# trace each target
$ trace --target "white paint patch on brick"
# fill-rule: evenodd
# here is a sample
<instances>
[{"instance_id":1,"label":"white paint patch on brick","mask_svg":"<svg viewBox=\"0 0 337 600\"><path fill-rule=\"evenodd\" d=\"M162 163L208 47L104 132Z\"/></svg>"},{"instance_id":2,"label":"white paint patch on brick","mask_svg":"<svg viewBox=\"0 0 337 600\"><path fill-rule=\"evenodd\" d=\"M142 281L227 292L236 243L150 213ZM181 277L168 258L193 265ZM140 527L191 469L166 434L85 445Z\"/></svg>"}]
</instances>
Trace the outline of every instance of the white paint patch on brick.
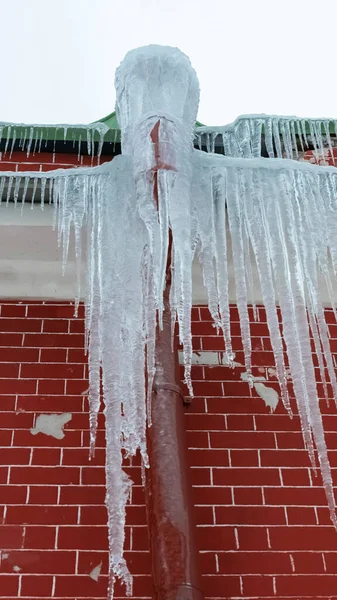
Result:
<instances>
[{"instance_id":1,"label":"white paint patch on brick","mask_svg":"<svg viewBox=\"0 0 337 600\"><path fill-rule=\"evenodd\" d=\"M57 439L63 439L65 435L63 429L64 425L69 422L72 418L72 413L63 413L61 414L42 414L37 417L35 427L30 429L31 434L35 435L39 433L42 433L46 435L51 436Z\"/></svg>"},{"instance_id":2,"label":"white paint patch on brick","mask_svg":"<svg viewBox=\"0 0 337 600\"><path fill-rule=\"evenodd\" d=\"M208 365L227 366L227 367L234 366L232 367L243 366L239 363L233 362L231 364L225 352L203 351L199 351L197 352L193 352L192 359L192 364L197 365ZM183 353L182 351L179 351L179 363L184 365Z\"/></svg>"},{"instance_id":3,"label":"white paint patch on brick","mask_svg":"<svg viewBox=\"0 0 337 600\"><path fill-rule=\"evenodd\" d=\"M16 572L20 572L22 570L19 566L15 565L14 567L13 565L13 571Z\"/></svg>"},{"instance_id":4,"label":"white paint patch on brick","mask_svg":"<svg viewBox=\"0 0 337 600\"><path fill-rule=\"evenodd\" d=\"M262 382L266 381L264 377L256 377L250 376L248 379L248 374L245 372L240 374L240 376L243 381L248 381L250 378L253 382L254 387L257 393L264 401L266 406L270 408L272 413L276 409L279 399L278 393L272 388L267 386Z\"/></svg>"},{"instance_id":5,"label":"white paint patch on brick","mask_svg":"<svg viewBox=\"0 0 337 600\"><path fill-rule=\"evenodd\" d=\"M98 582L101 572L102 566L102 562L97 565L97 566L93 568L89 575L90 578L97 582Z\"/></svg>"}]
</instances>

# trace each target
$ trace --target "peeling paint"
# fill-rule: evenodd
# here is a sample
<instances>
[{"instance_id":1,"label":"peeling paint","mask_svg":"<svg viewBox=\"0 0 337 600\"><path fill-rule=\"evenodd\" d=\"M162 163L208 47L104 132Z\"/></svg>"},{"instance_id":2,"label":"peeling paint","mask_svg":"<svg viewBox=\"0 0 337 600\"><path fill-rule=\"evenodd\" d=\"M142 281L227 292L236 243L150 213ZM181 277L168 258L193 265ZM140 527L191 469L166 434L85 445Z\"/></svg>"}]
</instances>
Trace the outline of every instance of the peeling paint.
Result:
<instances>
[{"instance_id":1,"label":"peeling paint","mask_svg":"<svg viewBox=\"0 0 337 600\"><path fill-rule=\"evenodd\" d=\"M252 376L248 377L248 374L245 372L240 374L243 381L248 381L249 378L252 382L253 380L253 385L257 393L264 401L266 406L270 408L272 413L276 409L279 399L278 393L271 387L267 387L264 382L266 381L265 377L256 377Z\"/></svg>"},{"instance_id":2,"label":"peeling paint","mask_svg":"<svg viewBox=\"0 0 337 600\"><path fill-rule=\"evenodd\" d=\"M97 565L97 566L93 568L89 575L90 578L97 582L98 582L101 572L102 566L102 562Z\"/></svg>"},{"instance_id":3,"label":"peeling paint","mask_svg":"<svg viewBox=\"0 0 337 600\"><path fill-rule=\"evenodd\" d=\"M42 414L37 417L35 427L30 429L31 434L35 435L39 433L42 433L46 435L51 436L57 439L63 439L65 435L63 429L64 425L69 422L72 418L72 413L64 413L62 414Z\"/></svg>"},{"instance_id":4,"label":"peeling paint","mask_svg":"<svg viewBox=\"0 0 337 600\"><path fill-rule=\"evenodd\" d=\"M233 362L231 364L226 353L225 352L203 351L199 351L197 352L193 352L192 359L192 365L212 365L223 366L232 367L243 366L239 363ZM183 353L182 351L179 351L179 363L184 365Z\"/></svg>"},{"instance_id":5,"label":"peeling paint","mask_svg":"<svg viewBox=\"0 0 337 600\"><path fill-rule=\"evenodd\" d=\"M15 565L14 567L13 565L13 571L16 572L20 572L22 570L19 566Z\"/></svg>"}]
</instances>

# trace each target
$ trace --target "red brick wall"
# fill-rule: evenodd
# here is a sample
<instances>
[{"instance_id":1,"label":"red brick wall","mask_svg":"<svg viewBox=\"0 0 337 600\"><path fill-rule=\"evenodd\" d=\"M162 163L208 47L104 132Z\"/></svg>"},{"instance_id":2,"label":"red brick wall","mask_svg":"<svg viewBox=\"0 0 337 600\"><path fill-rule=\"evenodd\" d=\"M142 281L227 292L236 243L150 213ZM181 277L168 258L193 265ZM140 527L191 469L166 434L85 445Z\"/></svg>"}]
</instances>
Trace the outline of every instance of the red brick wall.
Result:
<instances>
[{"instance_id":1,"label":"red brick wall","mask_svg":"<svg viewBox=\"0 0 337 600\"><path fill-rule=\"evenodd\" d=\"M73 319L73 307L70 303L2 302L0 319L0 490L2 523L0 527L0 600L21 597L31 600L41 598L105 600L106 594L107 548L106 512L104 506L104 428L100 417L96 459L89 465L87 400L82 394L88 388L86 360L83 353L83 308L79 319ZM239 367L232 370L222 366L194 366L193 375L196 396L186 415L198 529L198 538L206 598L282 599L337 598L337 535L330 523L320 479L313 476L302 440L297 415L291 421L280 404L271 416L262 399L241 380ZM134 598L151 597L151 584L144 502L139 465L135 462L125 467L134 481L131 505L127 508L126 556L134 576ZM263 312L260 308L261 323L252 323L255 375L265 375L276 389L275 378L270 378L266 370L274 365ZM222 338L216 336L205 307L193 309L194 350L222 351ZM34 436L29 432L38 414L72 412L72 419L65 427L65 439L58 440L40 433ZM337 416L334 404L329 409L322 403L332 467L337 467ZM233 308L232 319L237 362L243 362L237 315ZM96 583L88 574L102 561L102 574ZM336 345L337 327L331 324L332 348ZM117 588L116 598L123 596L123 590Z\"/></svg>"}]
</instances>

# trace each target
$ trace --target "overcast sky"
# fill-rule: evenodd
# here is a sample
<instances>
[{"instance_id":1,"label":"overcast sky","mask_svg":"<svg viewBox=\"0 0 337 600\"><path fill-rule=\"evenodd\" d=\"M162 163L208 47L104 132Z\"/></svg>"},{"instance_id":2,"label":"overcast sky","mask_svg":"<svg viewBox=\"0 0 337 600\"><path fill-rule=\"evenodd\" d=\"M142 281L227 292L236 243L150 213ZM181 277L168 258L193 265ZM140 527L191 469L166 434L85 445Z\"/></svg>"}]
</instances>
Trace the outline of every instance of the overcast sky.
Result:
<instances>
[{"instance_id":1,"label":"overcast sky","mask_svg":"<svg viewBox=\"0 0 337 600\"><path fill-rule=\"evenodd\" d=\"M1 44L1 75L0 120L33 123L87 123L105 116L114 110L114 71L128 50L138 46L153 43L177 46L189 56L197 72L201 87L199 120L208 125L229 123L241 114L253 113L288 114L311 117L320 116L337 117L336 82L336 56L337 0L162 0L9 0L0 0Z\"/></svg>"}]
</instances>

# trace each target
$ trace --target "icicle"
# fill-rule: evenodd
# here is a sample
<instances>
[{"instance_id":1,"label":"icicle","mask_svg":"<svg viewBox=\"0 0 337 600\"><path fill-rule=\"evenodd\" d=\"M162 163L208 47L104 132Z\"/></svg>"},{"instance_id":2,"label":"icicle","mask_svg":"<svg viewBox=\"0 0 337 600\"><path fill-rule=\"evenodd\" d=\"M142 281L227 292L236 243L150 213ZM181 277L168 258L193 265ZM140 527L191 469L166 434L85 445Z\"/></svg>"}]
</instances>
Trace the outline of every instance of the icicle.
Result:
<instances>
[{"instance_id":1,"label":"icicle","mask_svg":"<svg viewBox=\"0 0 337 600\"><path fill-rule=\"evenodd\" d=\"M35 208L34 207L34 203L37 187L38 182L38 178L36 176L34 179L32 195L31 202L31 209Z\"/></svg>"},{"instance_id":2,"label":"icicle","mask_svg":"<svg viewBox=\"0 0 337 600\"><path fill-rule=\"evenodd\" d=\"M16 141L16 131L14 128L13 135L10 151L9 159L11 160L12 156Z\"/></svg>"},{"instance_id":3,"label":"icicle","mask_svg":"<svg viewBox=\"0 0 337 600\"><path fill-rule=\"evenodd\" d=\"M10 196L13 184L14 178L14 176L10 176L8 180L7 194L6 199L6 206L8 206L10 198Z\"/></svg>"},{"instance_id":4,"label":"icicle","mask_svg":"<svg viewBox=\"0 0 337 600\"><path fill-rule=\"evenodd\" d=\"M2 202L4 193L4 189L7 177L3 175L1 175L0 184L0 205Z\"/></svg>"},{"instance_id":5,"label":"icicle","mask_svg":"<svg viewBox=\"0 0 337 600\"><path fill-rule=\"evenodd\" d=\"M41 206L41 210L44 210L45 192L45 191L47 180L46 178L42 178L41 181L41 194L40 198Z\"/></svg>"},{"instance_id":6,"label":"icicle","mask_svg":"<svg viewBox=\"0 0 337 600\"><path fill-rule=\"evenodd\" d=\"M13 197L14 203L16 208L19 192L21 181L21 177L17 177L15 183Z\"/></svg>"}]
</instances>

